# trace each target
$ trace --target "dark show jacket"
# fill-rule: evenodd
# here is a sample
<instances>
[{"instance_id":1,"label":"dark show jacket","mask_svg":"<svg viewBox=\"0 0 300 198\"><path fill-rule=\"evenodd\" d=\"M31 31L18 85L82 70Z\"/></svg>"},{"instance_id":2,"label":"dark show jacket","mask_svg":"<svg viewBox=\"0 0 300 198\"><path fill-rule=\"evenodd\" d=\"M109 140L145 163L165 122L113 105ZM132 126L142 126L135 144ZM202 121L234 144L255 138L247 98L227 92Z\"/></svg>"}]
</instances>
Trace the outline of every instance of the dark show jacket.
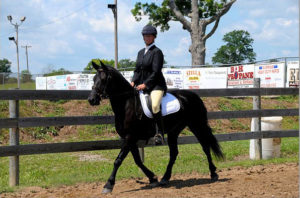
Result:
<instances>
[{"instance_id":1,"label":"dark show jacket","mask_svg":"<svg viewBox=\"0 0 300 198\"><path fill-rule=\"evenodd\" d=\"M146 92L150 92L153 90L164 90L166 93L167 87L164 76L163 77L162 71L164 56L161 50L154 45L147 51L146 55L145 52L145 48L144 48L138 52L137 60L136 62L136 66L132 80L136 86L137 86L144 83L146 86Z\"/></svg>"}]
</instances>

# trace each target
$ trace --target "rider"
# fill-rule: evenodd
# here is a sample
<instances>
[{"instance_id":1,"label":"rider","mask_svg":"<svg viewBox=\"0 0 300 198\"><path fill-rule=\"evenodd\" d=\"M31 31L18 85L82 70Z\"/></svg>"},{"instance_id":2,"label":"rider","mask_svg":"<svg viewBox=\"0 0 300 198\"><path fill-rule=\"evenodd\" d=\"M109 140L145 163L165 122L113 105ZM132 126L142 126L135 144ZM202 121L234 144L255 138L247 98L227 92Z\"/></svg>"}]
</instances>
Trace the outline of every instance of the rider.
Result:
<instances>
[{"instance_id":1,"label":"rider","mask_svg":"<svg viewBox=\"0 0 300 198\"><path fill-rule=\"evenodd\" d=\"M152 104L152 109L154 121L156 122L157 128L155 139L156 144L164 144L164 130L161 111L160 108L160 104L163 96L167 90L167 86L164 77L162 73L162 69L164 60L164 56L161 50L157 47L156 47L154 42L157 35L157 29L151 25L147 25L143 28L142 33L143 37L146 47L140 50L137 56L136 67L134 71L134 75L132 79L131 85L136 87L138 90L142 90L146 93L150 93Z\"/></svg>"}]
</instances>

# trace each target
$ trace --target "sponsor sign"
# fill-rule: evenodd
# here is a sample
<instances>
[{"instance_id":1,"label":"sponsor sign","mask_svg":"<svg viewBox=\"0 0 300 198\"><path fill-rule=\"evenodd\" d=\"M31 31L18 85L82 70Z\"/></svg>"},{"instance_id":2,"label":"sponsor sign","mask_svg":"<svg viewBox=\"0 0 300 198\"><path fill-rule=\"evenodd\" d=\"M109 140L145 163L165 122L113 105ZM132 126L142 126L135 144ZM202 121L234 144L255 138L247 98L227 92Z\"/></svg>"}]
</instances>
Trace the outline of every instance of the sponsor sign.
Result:
<instances>
[{"instance_id":1,"label":"sponsor sign","mask_svg":"<svg viewBox=\"0 0 300 198\"><path fill-rule=\"evenodd\" d=\"M80 90L91 90L92 87L90 85L89 80L90 82L89 74L79 74L77 80L77 88L75 89Z\"/></svg>"},{"instance_id":2,"label":"sponsor sign","mask_svg":"<svg viewBox=\"0 0 300 198\"><path fill-rule=\"evenodd\" d=\"M200 69L201 74L202 74L200 78L200 89L204 89L213 88L211 89L218 88L226 88L227 76L227 68L202 68L204 69Z\"/></svg>"},{"instance_id":3,"label":"sponsor sign","mask_svg":"<svg viewBox=\"0 0 300 198\"><path fill-rule=\"evenodd\" d=\"M200 69L196 69L196 68L194 69L183 69L184 83L184 89L200 89L200 79L202 75Z\"/></svg>"},{"instance_id":4,"label":"sponsor sign","mask_svg":"<svg viewBox=\"0 0 300 198\"><path fill-rule=\"evenodd\" d=\"M176 69L167 68L163 69L163 74L166 81L166 83L168 88L174 88L183 89L183 80L184 82L183 75L183 70L179 69Z\"/></svg>"},{"instance_id":5,"label":"sponsor sign","mask_svg":"<svg viewBox=\"0 0 300 198\"><path fill-rule=\"evenodd\" d=\"M47 78L45 77L36 77L35 81L36 83L36 90L46 90L47 88Z\"/></svg>"},{"instance_id":6,"label":"sponsor sign","mask_svg":"<svg viewBox=\"0 0 300 198\"><path fill-rule=\"evenodd\" d=\"M255 78L260 78L261 80L261 87L284 87L284 63L280 63L276 64L269 64L259 65L255 66Z\"/></svg>"},{"instance_id":7,"label":"sponsor sign","mask_svg":"<svg viewBox=\"0 0 300 198\"><path fill-rule=\"evenodd\" d=\"M299 63L298 61L294 61L292 62L288 62L287 67L287 87L299 87Z\"/></svg>"},{"instance_id":8,"label":"sponsor sign","mask_svg":"<svg viewBox=\"0 0 300 198\"><path fill-rule=\"evenodd\" d=\"M254 65L240 65L238 66L231 66L227 68L227 87L230 88L246 88L253 87L254 71Z\"/></svg>"},{"instance_id":9,"label":"sponsor sign","mask_svg":"<svg viewBox=\"0 0 300 198\"><path fill-rule=\"evenodd\" d=\"M66 84L67 90L77 90L77 79L78 79L80 74L68 74L70 75L66 75Z\"/></svg>"},{"instance_id":10,"label":"sponsor sign","mask_svg":"<svg viewBox=\"0 0 300 198\"><path fill-rule=\"evenodd\" d=\"M134 72L132 71L120 71L120 72L128 82L131 82L132 78L134 74Z\"/></svg>"}]
</instances>

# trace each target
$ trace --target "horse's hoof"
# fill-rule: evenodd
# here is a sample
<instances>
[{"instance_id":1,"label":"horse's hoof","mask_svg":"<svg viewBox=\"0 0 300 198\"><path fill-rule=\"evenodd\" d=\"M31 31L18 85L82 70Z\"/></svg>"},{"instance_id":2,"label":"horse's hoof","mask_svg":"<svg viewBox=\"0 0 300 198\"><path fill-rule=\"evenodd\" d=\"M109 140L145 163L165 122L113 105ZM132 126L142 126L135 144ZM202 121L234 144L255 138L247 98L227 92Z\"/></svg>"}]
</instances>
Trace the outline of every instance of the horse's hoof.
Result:
<instances>
[{"instance_id":1,"label":"horse's hoof","mask_svg":"<svg viewBox=\"0 0 300 198\"><path fill-rule=\"evenodd\" d=\"M159 183L161 187L162 186L167 186L165 185L169 184L169 180L162 179Z\"/></svg>"},{"instance_id":2,"label":"horse's hoof","mask_svg":"<svg viewBox=\"0 0 300 198\"><path fill-rule=\"evenodd\" d=\"M218 181L219 177L218 174L214 173L216 174L211 175L211 181L214 182Z\"/></svg>"},{"instance_id":3,"label":"horse's hoof","mask_svg":"<svg viewBox=\"0 0 300 198\"><path fill-rule=\"evenodd\" d=\"M103 194L107 194L112 192L112 189L107 188L103 188L102 193Z\"/></svg>"},{"instance_id":4,"label":"horse's hoof","mask_svg":"<svg viewBox=\"0 0 300 198\"><path fill-rule=\"evenodd\" d=\"M158 187L159 186L159 182L155 181L157 182L154 182L150 183L150 187L153 188Z\"/></svg>"}]
</instances>

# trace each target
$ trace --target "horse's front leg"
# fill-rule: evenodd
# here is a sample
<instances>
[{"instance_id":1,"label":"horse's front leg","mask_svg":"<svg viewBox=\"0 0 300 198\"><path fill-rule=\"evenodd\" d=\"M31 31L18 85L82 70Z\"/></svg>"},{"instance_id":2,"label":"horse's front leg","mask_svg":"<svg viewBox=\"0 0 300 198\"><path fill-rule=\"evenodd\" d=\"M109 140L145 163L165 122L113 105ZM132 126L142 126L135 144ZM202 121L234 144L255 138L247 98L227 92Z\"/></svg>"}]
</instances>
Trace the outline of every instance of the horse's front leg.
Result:
<instances>
[{"instance_id":1,"label":"horse's front leg","mask_svg":"<svg viewBox=\"0 0 300 198\"><path fill-rule=\"evenodd\" d=\"M173 166L176 160L178 153L179 153L178 150L177 137L179 136L168 136L168 144L170 152L170 157L168 165L165 173L163 177L160 182L160 186L161 185L163 186L168 184L171 177L172 171Z\"/></svg>"},{"instance_id":2,"label":"horse's front leg","mask_svg":"<svg viewBox=\"0 0 300 198\"><path fill-rule=\"evenodd\" d=\"M114 163L114 167L112 172L109 178L102 191L103 195L104 194L112 192L113 189L115 184L115 179L118 168L120 167L123 161L126 157L130 150L129 148L130 148L127 141L125 141L124 145L123 145L119 154Z\"/></svg>"},{"instance_id":3,"label":"horse's front leg","mask_svg":"<svg viewBox=\"0 0 300 198\"><path fill-rule=\"evenodd\" d=\"M135 143L135 145L131 147L131 152L133 156L134 160L136 164L144 173L148 178L151 186L155 187L158 186L158 180L157 176L144 165L141 159L138 149L137 145Z\"/></svg>"}]
</instances>

